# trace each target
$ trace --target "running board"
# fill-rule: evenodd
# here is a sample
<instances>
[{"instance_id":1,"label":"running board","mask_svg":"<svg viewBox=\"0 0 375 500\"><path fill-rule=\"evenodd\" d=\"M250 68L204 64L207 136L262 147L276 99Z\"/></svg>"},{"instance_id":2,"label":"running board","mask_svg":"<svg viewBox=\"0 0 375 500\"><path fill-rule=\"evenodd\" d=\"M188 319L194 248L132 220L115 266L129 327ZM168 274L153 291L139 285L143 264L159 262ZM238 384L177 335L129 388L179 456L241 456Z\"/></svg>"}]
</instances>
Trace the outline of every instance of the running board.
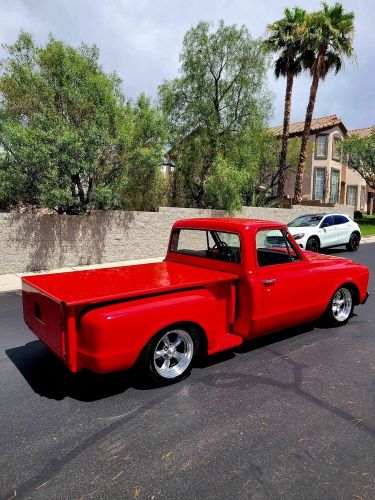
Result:
<instances>
[{"instance_id":1,"label":"running board","mask_svg":"<svg viewBox=\"0 0 375 500\"><path fill-rule=\"evenodd\" d=\"M220 342L220 343L214 347L208 350L208 355L214 354L229 349L240 346L243 342L243 337L240 336L235 334L229 333L226 334L221 337Z\"/></svg>"}]
</instances>

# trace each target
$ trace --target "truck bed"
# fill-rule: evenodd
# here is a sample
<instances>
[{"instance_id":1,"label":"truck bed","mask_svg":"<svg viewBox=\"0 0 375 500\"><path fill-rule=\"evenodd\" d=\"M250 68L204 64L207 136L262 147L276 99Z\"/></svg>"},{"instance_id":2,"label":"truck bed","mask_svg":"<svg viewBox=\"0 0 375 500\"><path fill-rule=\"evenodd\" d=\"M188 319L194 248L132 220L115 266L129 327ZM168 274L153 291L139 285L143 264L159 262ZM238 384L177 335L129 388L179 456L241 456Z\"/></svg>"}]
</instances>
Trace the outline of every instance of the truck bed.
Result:
<instances>
[{"instance_id":1,"label":"truck bed","mask_svg":"<svg viewBox=\"0 0 375 500\"><path fill-rule=\"evenodd\" d=\"M71 306L100 303L165 292L206 285L210 283L234 280L239 277L234 274L171 262L161 262L131 266L127 266L71 272L28 276L22 278L23 288L30 286L56 302Z\"/></svg>"},{"instance_id":2,"label":"truck bed","mask_svg":"<svg viewBox=\"0 0 375 500\"><path fill-rule=\"evenodd\" d=\"M236 280L238 275L171 262L158 263L61 273L27 276L22 278L23 312L25 322L38 338L60 358L64 361L71 371L77 371L77 319L83 311L95 305L103 305L118 301L149 296L199 287L217 283Z\"/></svg>"}]
</instances>

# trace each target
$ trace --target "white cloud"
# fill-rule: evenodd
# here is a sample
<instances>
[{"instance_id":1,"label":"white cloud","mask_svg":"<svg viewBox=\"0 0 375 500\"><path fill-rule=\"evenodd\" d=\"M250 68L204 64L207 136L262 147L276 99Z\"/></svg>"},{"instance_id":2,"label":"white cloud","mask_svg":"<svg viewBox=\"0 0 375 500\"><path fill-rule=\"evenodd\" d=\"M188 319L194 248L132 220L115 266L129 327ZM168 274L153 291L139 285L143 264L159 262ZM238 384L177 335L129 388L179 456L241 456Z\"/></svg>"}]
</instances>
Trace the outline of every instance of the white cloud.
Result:
<instances>
[{"instance_id":1,"label":"white cloud","mask_svg":"<svg viewBox=\"0 0 375 500\"><path fill-rule=\"evenodd\" d=\"M106 71L116 71L124 82L124 90L127 96L134 97L143 91L156 97L158 85L166 78L173 78L178 72L178 59L184 33L201 19L212 20L224 19L226 23L246 24L255 38L262 35L267 24L282 16L284 6L292 7L297 3L308 10L319 8L319 1L270 0L191 0L115 0L1 0L0 39L2 43L13 43L21 28L32 33L39 42L45 42L50 31L67 43L77 46L82 42L97 44L101 52L101 61ZM337 113L350 128L363 127L375 123L375 99L373 91L375 70L375 29L375 12L371 2L364 0L344 0L345 8L356 12L357 32L355 42L359 66L348 64L344 72L336 77L330 76L320 85L315 116ZM306 76L296 79L293 104L293 120L303 120L305 111L310 81ZM270 72L270 86L276 95L274 123L281 122L285 81L276 82Z\"/></svg>"}]
</instances>

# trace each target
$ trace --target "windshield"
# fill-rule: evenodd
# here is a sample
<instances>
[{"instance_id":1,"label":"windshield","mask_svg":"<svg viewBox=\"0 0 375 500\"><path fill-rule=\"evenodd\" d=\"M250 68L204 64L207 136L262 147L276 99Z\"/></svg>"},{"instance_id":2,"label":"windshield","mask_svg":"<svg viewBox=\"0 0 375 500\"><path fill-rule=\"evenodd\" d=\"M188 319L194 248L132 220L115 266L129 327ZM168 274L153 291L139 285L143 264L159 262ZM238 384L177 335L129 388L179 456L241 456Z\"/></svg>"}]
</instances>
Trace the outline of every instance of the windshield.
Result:
<instances>
[{"instance_id":1,"label":"windshield","mask_svg":"<svg viewBox=\"0 0 375 500\"><path fill-rule=\"evenodd\" d=\"M288 227L311 227L316 226L319 224L323 217L322 215L303 215L305 216L300 216L298 217L288 224Z\"/></svg>"}]
</instances>

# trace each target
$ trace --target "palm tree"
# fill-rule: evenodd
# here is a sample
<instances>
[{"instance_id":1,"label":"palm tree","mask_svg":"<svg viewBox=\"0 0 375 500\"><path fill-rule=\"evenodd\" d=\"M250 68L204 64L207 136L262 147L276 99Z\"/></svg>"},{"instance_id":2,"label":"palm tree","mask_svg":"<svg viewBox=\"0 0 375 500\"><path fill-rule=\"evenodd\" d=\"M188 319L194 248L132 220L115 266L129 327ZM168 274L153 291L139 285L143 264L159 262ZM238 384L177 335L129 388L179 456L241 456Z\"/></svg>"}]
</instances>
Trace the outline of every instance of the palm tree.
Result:
<instances>
[{"instance_id":1,"label":"palm tree","mask_svg":"<svg viewBox=\"0 0 375 500\"><path fill-rule=\"evenodd\" d=\"M268 38L264 41L265 49L278 54L274 67L274 72L277 79L281 76L286 77L286 84L282 140L278 171L278 197L284 197L285 176L287 165L286 163L289 133L289 127L291 111L292 93L294 77L302 71L302 61L304 57L304 51L302 46L306 11L298 7L291 10L286 7L283 18L267 26Z\"/></svg>"},{"instance_id":2,"label":"palm tree","mask_svg":"<svg viewBox=\"0 0 375 500\"><path fill-rule=\"evenodd\" d=\"M353 40L354 32L354 12L345 12L342 4L336 2L332 8L324 0L322 3L322 9L309 15L306 20L306 29L305 40L308 46L314 55L314 60L309 69L312 77L309 99L306 114L298 166L295 185L294 202L301 203L302 199L302 189L303 177L306 160L307 146L309 141L312 117L315 104L319 81L325 78L329 71L334 70L337 74L343 66L343 61L345 57L354 58Z\"/></svg>"}]
</instances>

